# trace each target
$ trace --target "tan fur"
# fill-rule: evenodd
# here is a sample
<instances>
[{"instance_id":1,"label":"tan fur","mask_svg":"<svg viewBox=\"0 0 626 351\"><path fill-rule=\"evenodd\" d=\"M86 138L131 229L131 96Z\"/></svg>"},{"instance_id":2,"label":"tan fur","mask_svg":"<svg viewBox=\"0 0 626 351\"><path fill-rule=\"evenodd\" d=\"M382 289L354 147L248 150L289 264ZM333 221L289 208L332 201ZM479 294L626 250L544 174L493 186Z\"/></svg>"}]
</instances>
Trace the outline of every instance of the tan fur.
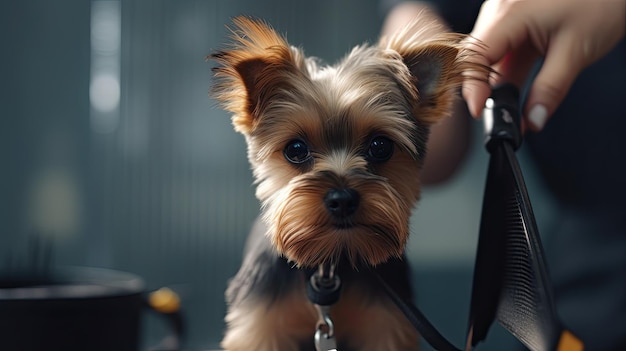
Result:
<instances>
[{"instance_id":1,"label":"tan fur","mask_svg":"<svg viewBox=\"0 0 626 351\"><path fill-rule=\"evenodd\" d=\"M269 304L257 303L230 311L226 319L229 328L220 345L226 350L284 351L299 351L298 341L312 337L317 320L317 312L313 306L306 298L303 285L284 298Z\"/></svg>"}]
</instances>

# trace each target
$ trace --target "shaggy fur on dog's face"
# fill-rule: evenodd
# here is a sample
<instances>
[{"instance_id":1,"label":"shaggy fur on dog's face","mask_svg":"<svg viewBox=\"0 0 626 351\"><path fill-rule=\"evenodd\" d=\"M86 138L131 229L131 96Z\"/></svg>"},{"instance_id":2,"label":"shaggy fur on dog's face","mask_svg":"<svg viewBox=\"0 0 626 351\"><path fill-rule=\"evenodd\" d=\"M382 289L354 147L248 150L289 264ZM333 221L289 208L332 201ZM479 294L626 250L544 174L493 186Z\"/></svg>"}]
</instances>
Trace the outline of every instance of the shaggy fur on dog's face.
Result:
<instances>
[{"instance_id":1,"label":"shaggy fur on dog's face","mask_svg":"<svg viewBox=\"0 0 626 351\"><path fill-rule=\"evenodd\" d=\"M461 36L450 34L440 35L441 29L432 24L418 23L374 46L365 45L356 47L336 65L324 65L314 58L306 57L301 49L292 47L266 23L244 17L234 18L233 41L230 48L211 56L220 64L214 69L217 80L213 95L231 113L235 129L245 135L248 146L248 155L258 187L255 193L262 203L263 217L269 228L268 234L278 252L298 266L313 266L347 257L353 265L363 263L375 265L402 254L408 237L411 210L420 196L420 168L424 158L429 127L448 114L466 69L485 70L468 62L466 52L461 50ZM332 189L350 189L358 195L358 205L350 215L339 219L329 213L324 197Z\"/></svg>"}]
</instances>

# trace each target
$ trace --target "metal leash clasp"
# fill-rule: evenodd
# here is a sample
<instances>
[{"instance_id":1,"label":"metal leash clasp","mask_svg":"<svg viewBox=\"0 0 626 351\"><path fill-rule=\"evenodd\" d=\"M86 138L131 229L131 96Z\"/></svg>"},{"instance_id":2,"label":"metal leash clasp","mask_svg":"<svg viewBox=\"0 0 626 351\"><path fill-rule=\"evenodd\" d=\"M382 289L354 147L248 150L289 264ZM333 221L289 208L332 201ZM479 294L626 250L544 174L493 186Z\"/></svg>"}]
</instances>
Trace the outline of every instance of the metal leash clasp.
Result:
<instances>
[{"instance_id":1,"label":"metal leash clasp","mask_svg":"<svg viewBox=\"0 0 626 351\"><path fill-rule=\"evenodd\" d=\"M318 322L314 339L315 345L317 351L337 351L337 347L336 342L334 335L334 325L329 315L328 310L330 309L329 306L324 306L316 305L320 318Z\"/></svg>"},{"instance_id":2,"label":"metal leash clasp","mask_svg":"<svg viewBox=\"0 0 626 351\"><path fill-rule=\"evenodd\" d=\"M317 351L337 351L334 328L334 324L330 316L330 306L338 301L341 285L341 281L335 273L335 264L329 264L328 266L320 265L318 270L311 276L307 289L307 294L310 300L315 306L318 312L319 317L314 338L315 346Z\"/></svg>"}]
</instances>

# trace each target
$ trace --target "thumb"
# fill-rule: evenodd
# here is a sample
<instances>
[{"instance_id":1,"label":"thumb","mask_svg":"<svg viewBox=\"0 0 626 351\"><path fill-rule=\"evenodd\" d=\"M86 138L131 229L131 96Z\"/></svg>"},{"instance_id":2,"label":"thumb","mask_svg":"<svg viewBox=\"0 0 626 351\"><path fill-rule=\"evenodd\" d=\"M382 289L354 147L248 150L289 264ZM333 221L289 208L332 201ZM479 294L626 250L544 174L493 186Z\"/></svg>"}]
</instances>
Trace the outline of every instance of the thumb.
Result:
<instances>
[{"instance_id":1,"label":"thumb","mask_svg":"<svg viewBox=\"0 0 626 351\"><path fill-rule=\"evenodd\" d=\"M531 87L526 104L525 115L529 128L537 132L542 130L549 118L559 106L567 94L571 86L582 69L583 65L581 57L574 52L575 45L569 40L555 40L546 55L542 66Z\"/></svg>"}]
</instances>

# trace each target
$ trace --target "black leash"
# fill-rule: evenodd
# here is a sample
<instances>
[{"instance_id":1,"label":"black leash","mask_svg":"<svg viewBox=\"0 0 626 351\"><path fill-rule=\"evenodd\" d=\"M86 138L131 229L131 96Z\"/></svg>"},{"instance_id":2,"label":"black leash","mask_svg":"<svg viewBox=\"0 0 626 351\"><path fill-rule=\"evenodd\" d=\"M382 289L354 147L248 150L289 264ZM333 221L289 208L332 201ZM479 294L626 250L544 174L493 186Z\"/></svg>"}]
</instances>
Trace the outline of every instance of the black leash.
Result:
<instances>
[{"instance_id":1,"label":"black leash","mask_svg":"<svg viewBox=\"0 0 626 351\"><path fill-rule=\"evenodd\" d=\"M439 332L419 309L413 304L400 298L387 282L375 271L372 272L383 288L385 292L401 311L409 321L420 334L435 350L442 351L462 351L457 348L442 335Z\"/></svg>"}]
</instances>

